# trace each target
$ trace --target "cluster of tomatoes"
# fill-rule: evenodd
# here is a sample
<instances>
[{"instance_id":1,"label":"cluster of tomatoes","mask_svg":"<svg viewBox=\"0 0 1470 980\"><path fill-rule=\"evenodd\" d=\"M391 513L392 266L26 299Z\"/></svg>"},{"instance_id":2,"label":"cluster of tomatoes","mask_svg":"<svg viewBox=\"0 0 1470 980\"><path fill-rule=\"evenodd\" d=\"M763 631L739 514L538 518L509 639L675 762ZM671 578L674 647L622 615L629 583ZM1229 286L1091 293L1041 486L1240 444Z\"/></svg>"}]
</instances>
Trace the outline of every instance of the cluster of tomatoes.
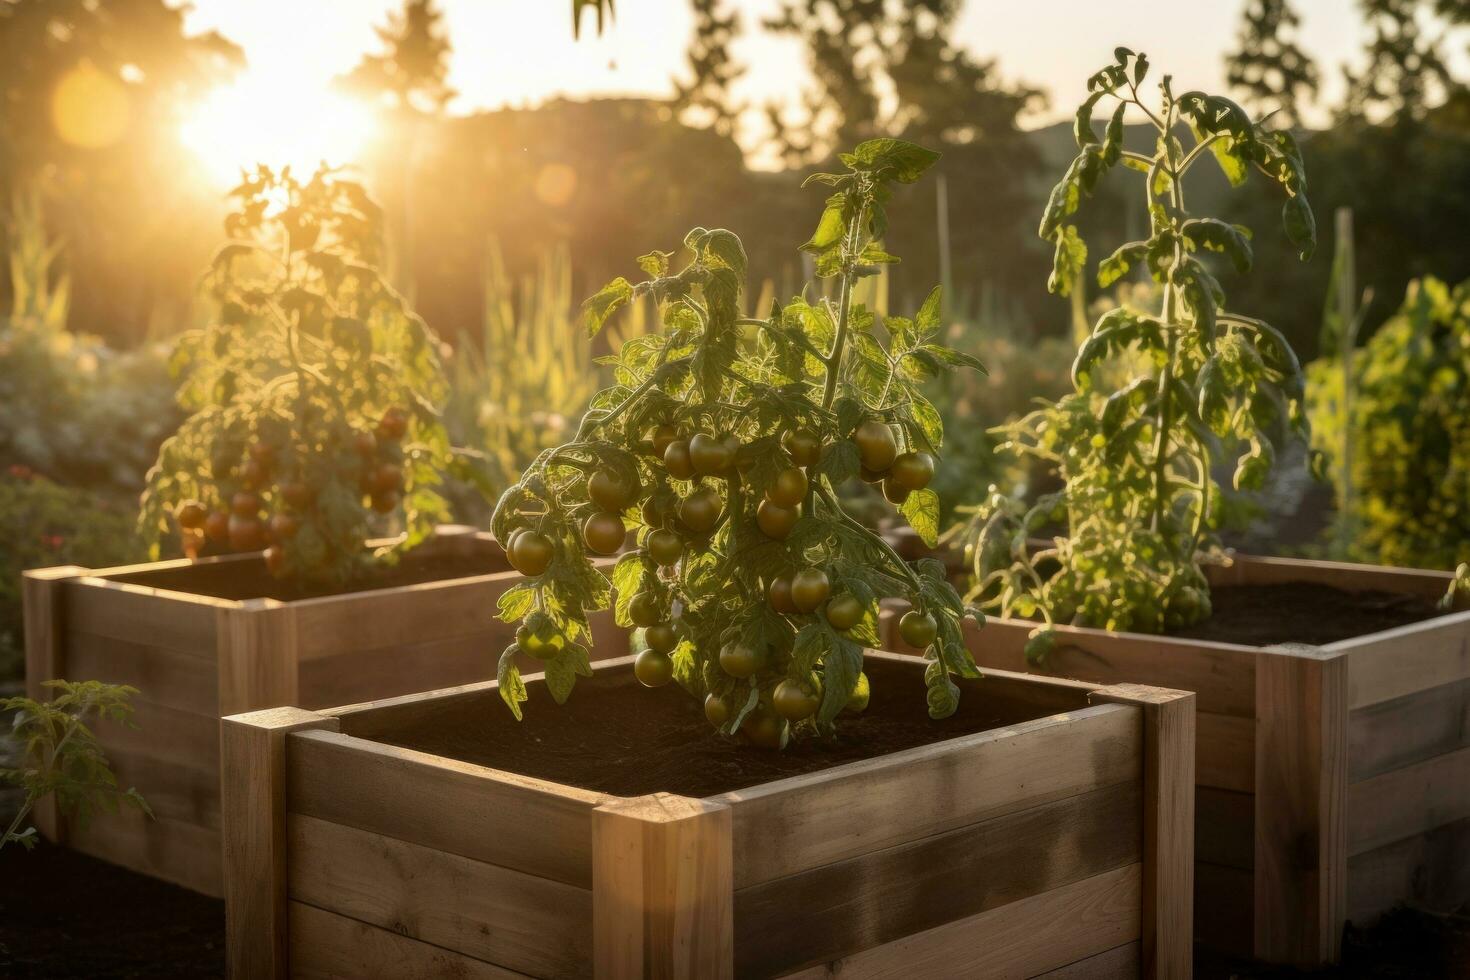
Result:
<instances>
[{"instance_id":1,"label":"cluster of tomatoes","mask_svg":"<svg viewBox=\"0 0 1470 980\"><path fill-rule=\"evenodd\" d=\"M649 529L641 545L647 557L665 573L677 566L689 547L699 547L718 526L725 505L721 494L707 480L739 481L741 444L735 436L698 432L688 436L666 423L639 444L642 453L660 461L671 479L695 483L672 507L662 509L653 493L642 503L642 522ZM789 430L781 441L791 464L776 473L755 508L755 523L763 535L774 541L786 541L799 518L810 488L807 469L822 460L822 438L807 429ZM828 574L822 568L809 567L775 577L766 585L766 603L782 616L822 615L834 630L845 633L861 624L868 607L851 593L834 595ZM899 501L931 482L934 459L924 452L899 453L892 431L881 421L869 420L854 432L864 480L883 483L888 499ZM656 588L634 594L628 602L628 619L643 630L647 647L635 659L635 675L645 686L660 687L673 680L673 653L682 635L666 591ZM587 498L595 509L581 526L583 543L593 554L610 555L623 548L626 533L622 514L644 495L637 477L599 466L587 479ZM785 723L797 723L816 714L822 701L821 677L814 674L804 681L785 678L741 722L741 731L753 745L778 747ZM555 542L541 532L524 527L512 533L505 548L512 566L529 578L547 573L555 556ZM737 681L750 679L767 669L770 652L739 640L725 643L717 655L721 671ZM932 614L914 609L900 623L903 639L922 649L934 641L938 627ZM720 694L710 693L703 704L706 717L717 729L725 726L738 708ZM520 650L536 658L555 654L560 647L522 626L516 635ZM868 703L868 678L861 674L846 709L861 712Z\"/></svg>"},{"instance_id":2,"label":"cluster of tomatoes","mask_svg":"<svg viewBox=\"0 0 1470 980\"><path fill-rule=\"evenodd\" d=\"M211 463L211 475L222 483L218 495L222 508L211 510L197 500L184 501L174 514L191 553L197 552L201 539L219 548L234 551L261 551L270 573L280 576L286 567L285 546L299 532L302 517L310 511L316 496L312 486L297 477L282 478L276 446L260 441L249 445L244 461L238 465L230 454L221 454ZM402 465L393 458L402 455L398 447L407 430L407 415L399 408L389 408L372 431L360 430L354 435L354 446L363 460L359 485L373 510L384 514L398 507L404 479ZM267 497L274 505L274 512L266 517ZM228 486L235 485L234 493L227 493Z\"/></svg>"}]
</instances>

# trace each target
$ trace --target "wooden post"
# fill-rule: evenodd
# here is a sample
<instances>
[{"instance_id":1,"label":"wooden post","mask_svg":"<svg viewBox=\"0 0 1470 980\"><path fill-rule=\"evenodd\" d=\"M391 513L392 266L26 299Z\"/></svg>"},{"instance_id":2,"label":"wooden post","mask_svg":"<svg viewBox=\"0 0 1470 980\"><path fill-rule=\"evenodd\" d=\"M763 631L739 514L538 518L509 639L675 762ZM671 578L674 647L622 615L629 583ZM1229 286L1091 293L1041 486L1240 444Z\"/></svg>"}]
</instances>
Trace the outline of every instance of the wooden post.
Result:
<instances>
[{"instance_id":1,"label":"wooden post","mask_svg":"<svg viewBox=\"0 0 1470 980\"><path fill-rule=\"evenodd\" d=\"M1141 976L1155 978L1186 978L1193 975L1193 932L1196 697L1193 693L1122 683L1091 693L1090 700L1130 704L1141 707L1144 733L1143 895L1141 955Z\"/></svg>"},{"instance_id":2,"label":"wooden post","mask_svg":"<svg viewBox=\"0 0 1470 980\"><path fill-rule=\"evenodd\" d=\"M638 798L613 800L595 809L592 813L594 976L616 980L648 977L675 980L732 980L734 965L732 812L728 806L661 793Z\"/></svg>"},{"instance_id":3,"label":"wooden post","mask_svg":"<svg viewBox=\"0 0 1470 980\"><path fill-rule=\"evenodd\" d=\"M29 570L22 573L23 626L25 657L26 696L37 701L48 701L55 692L43 686L44 681L65 678L63 617L65 610L63 589L66 581L88 574L90 570L79 566L59 566L50 568ZM59 844L65 840L64 822L53 793L37 802L29 818L46 839Z\"/></svg>"},{"instance_id":4,"label":"wooden post","mask_svg":"<svg viewBox=\"0 0 1470 980\"><path fill-rule=\"evenodd\" d=\"M227 939L227 974L234 978L287 978L289 948L285 809L286 737L290 732L308 729L338 730L338 719L288 706L227 717L221 721L222 850Z\"/></svg>"},{"instance_id":5,"label":"wooden post","mask_svg":"<svg viewBox=\"0 0 1470 980\"><path fill-rule=\"evenodd\" d=\"M1346 824L1348 656L1300 644L1266 648L1257 660L1256 689L1254 904L1254 954L1265 961L1309 966L1338 960L1346 911Z\"/></svg>"},{"instance_id":6,"label":"wooden post","mask_svg":"<svg viewBox=\"0 0 1470 980\"><path fill-rule=\"evenodd\" d=\"M243 600L234 606L220 608L217 612L217 649L219 714L226 715L296 704L299 698L298 650L295 609L290 604L267 598Z\"/></svg>"}]
</instances>

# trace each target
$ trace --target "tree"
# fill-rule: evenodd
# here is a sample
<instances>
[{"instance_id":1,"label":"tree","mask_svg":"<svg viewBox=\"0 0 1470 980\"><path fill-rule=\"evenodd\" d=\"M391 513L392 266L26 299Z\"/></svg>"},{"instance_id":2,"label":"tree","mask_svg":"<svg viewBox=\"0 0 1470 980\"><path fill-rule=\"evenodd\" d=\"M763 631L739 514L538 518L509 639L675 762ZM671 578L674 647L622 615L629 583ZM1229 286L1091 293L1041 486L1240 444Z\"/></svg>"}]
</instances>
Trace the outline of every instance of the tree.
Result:
<instances>
[{"instance_id":1,"label":"tree","mask_svg":"<svg viewBox=\"0 0 1470 980\"><path fill-rule=\"evenodd\" d=\"M675 105L695 122L704 122L721 135L731 136L743 107L734 101L730 87L744 72L744 66L735 61L730 52L730 43L740 30L738 14L721 12L724 5L720 0L691 0L695 21L694 35L689 46L687 57L691 78L687 83L676 80Z\"/></svg>"},{"instance_id":2,"label":"tree","mask_svg":"<svg viewBox=\"0 0 1470 980\"><path fill-rule=\"evenodd\" d=\"M442 13L435 8L433 0L405 0L402 12L389 15L388 24L374 29L384 47L383 53L366 55L343 80L345 87L385 101L395 108L406 108L428 113L441 111L455 93L447 84L448 62L451 46L441 24Z\"/></svg>"},{"instance_id":3,"label":"tree","mask_svg":"<svg viewBox=\"0 0 1470 980\"><path fill-rule=\"evenodd\" d=\"M1320 80L1318 68L1296 42L1295 35L1300 19L1288 0L1250 0L1246 7L1238 37L1239 49L1226 55L1227 81L1231 88L1242 91L1249 106L1260 112L1280 109L1287 120L1294 123L1299 120L1298 102L1317 96Z\"/></svg>"},{"instance_id":4,"label":"tree","mask_svg":"<svg viewBox=\"0 0 1470 980\"><path fill-rule=\"evenodd\" d=\"M1367 48L1368 62L1357 75L1345 67L1350 92L1341 113L1346 119L1362 118L1378 112L1395 121L1422 119L1428 109L1464 88L1451 74L1443 55L1444 44L1456 29L1470 24L1470 5L1463 0L1362 0L1361 7L1373 36ZM1429 26L1437 20L1438 32Z\"/></svg>"}]
</instances>

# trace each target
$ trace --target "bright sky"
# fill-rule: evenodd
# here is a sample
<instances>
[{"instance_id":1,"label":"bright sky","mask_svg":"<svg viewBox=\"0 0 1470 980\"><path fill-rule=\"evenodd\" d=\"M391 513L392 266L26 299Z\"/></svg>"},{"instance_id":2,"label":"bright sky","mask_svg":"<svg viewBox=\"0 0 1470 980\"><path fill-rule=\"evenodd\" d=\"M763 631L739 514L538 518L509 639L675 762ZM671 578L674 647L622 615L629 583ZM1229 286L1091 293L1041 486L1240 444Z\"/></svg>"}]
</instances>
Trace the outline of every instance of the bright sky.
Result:
<instances>
[{"instance_id":1,"label":"bright sky","mask_svg":"<svg viewBox=\"0 0 1470 980\"><path fill-rule=\"evenodd\" d=\"M682 71L692 20L686 0L618 0L615 23L599 38L587 13L580 41L572 40L568 0L439 0L453 45L450 84L461 93L450 109L458 113L503 106L532 104L552 95L669 94L671 76ZM1109 4L1091 0L1045 0L1023 4L1009 0L968 0L961 16L960 38L980 57L997 57L1004 74L1050 91L1051 105L1028 125L1069 117L1084 91L1086 77L1109 60L1117 43L1147 52L1157 70L1173 72L1182 87L1223 89L1223 52L1233 45L1243 0L1130 0ZM268 90L279 94L283 116L293 111L290 93L321 89L331 78L351 68L365 51L378 49L373 28L399 0L265 0L196 0L186 19L189 30L217 29L244 48L253 76L269 76ZM758 24L778 6L777 0L734 0L747 28L734 53L748 68L737 95L758 104L798 92L806 75L799 41L769 36ZM1355 0L1296 0L1302 18L1301 43L1323 69L1329 103L1341 92L1339 65L1356 57L1364 39Z\"/></svg>"}]
</instances>

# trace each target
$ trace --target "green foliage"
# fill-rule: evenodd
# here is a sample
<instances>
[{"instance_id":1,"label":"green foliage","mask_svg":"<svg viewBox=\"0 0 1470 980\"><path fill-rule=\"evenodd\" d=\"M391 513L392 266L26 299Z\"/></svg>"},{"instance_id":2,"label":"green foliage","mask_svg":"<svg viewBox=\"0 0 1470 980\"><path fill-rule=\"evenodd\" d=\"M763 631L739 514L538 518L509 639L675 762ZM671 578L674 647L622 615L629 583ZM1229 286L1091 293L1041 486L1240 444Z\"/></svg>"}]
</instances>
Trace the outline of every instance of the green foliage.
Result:
<instances>
[{"instance_id":1,"label":"green foliage","mask_svg":"<svg viewBox=\"0 0 1470 980\"><path fill-rule=\"evenodd\" d=\"M132 727L130 697L138 693L134 687L105 684L97 681L48 680L43 685L58 692L48 703L22 697L0 699L0 711L14 712L11 735L22 747L24 762L20 769L0 769L0 781L17 785L26 792L23 804L0 840L0 847L13 841L29 849L38 837L34 828L19 829L37 802L53 795L61 811L82 826L98 811L117 812L121 804L152 814L146 802L134 788L121 791L88 723L93 717Z\"/></svg>"},{"instance_id":2,"label":"green foliage","mask_svg":"<svg viewBox=\"0 0 1470 980\"><path fill-rule=\"evenodd\" d=\"M157 543L176 524L193 524L200 512L229 517L228 545L248 551L265 544L267 511L276 538L266 556L273 570L300 582L338 584L361 578L374 564L363 546L381 515L395 514L406 534L387 555L416 546L448 512L440 490L450 451L438 409L446 394L438 340L380 275L380 214L361 186L324 169L305 181L261 167L232 192L238 207L224 222L230 240L219 250L204 280L218 312L215 323L182 336L172 364L182 380L177 399L191 415L161 449L142 501L140 528ZM187 527L186 544L200 540L197 528Z\"/></svg>"},{"instance_id":3,"label":"green foliage","mask_svg":"<svg viewBox=\"0 0 1470 980\"><path fill-rule=\"evenodd\" d=\"M72 564L88 567L106 567L142 560L147 549L137 537L131 507L91 491L63 487L18 465L0 473L0 577L0 682L23 675L21 572L27 569Z\"/></svg>"},{"instance_id":4,"label":"green foliage","mask_svg":"<svg viewBox=\"0 0 1470 980\"><path fill-rule=\"evenodd\" d=\"M598 322L627 302L649 296L659 307L663 331L626 341L612 361L616 384L595 395L573 441L543 453L499 502L491 526L519 563L523 543L532 539L551 556L501 599L501 617L523 627L500 661L501 694L519 717L524 691L513 657L520 650L543 659L557 699L568 696L576 676L588 674L589 612L614 602L618 623L672 627L675 647L643 655L652 667L668 656L668 673L692 694L724 703L721 730L767 744L814 732L828 733L860 682L862 648L874 644L878 598L901 595L936 617L938 637L928 649L929 711L936 718L954 712L958 692L949 675L977 676L958 624L965 610L939 562L904 563L879 537L844 513L835 490L869 461L887 472L897 451L935 453L944 438L939 413L920 391L922 384L952 366L979 366L973 358L935 342L940 323L937 289L914 317L879 317L851 299L855 283L889 258L878 245L891 186L917 180L936 155L904 141L875 139L843 155L847 171L811 177L831 192L816 230L806 245L821 276L838 279L838 299L773 305L766 318L743 318L738 312L748 262L742 242L728 230L696 228L683 240L688 260L679 266L671 253L652 253L639 260L648 280L606 288L588 303ZM639 547L622 555L609 582L590 562L583 547L609 519L639 525ZM772 711L774 693L784 680L819 698L811 713L784 721ZM904 500L904 514L933 541L938 502L928 488L916 485ZM682 557L662 567L648 549L654 532L675 533ZM851 596L861 611L849 626L832 623L819 580L833 601ZM766 594L774 586L810 600L789 606ZM808 455L793 438L797 433L826 448ZM672 443L660 457L651 437ZM793 506L775 507L775 498L790 496ZM610 485L627 491L610 500Z\"/></svg>"},{"instance_id":5,"label":"green foliage","mask_svg":"<svg viewBox=\"0 0 1470 980\"><path fill-rule=\"evenodd\" d=\"M1164 289L1159 315L1125 305L1104 314L1083 341L1071 368L1075 392L1002 429L1015 451L1055 466L1065 488L1028 505L996 493L973 518L967 539L977 578L971 596L1006 614L1116 629L1157 632L1190 624L1209 614L1208 590L1197 559L1220 502L1210 465L1226 451L1239 452L1234 481L1236 489L1260 489L1274 458L1273 444L1285 429L1304 434L1303 381L1295 355L1274 327L1226 310L1224 293L1206 256L1216 252L1240 272L1251 267L1250 232L1186 210L1184 180L1193 165L1211 154L1234 184L1255 167L1288 194L1283 219L1288 237L1305 258L1315 245L1300 159L1289 134L1265 129L1230 100L1194 91L1175 96L1169 75L1162 79L1158 106L1150 107L1138 93L1150 68L1146 56L1119 48L1116 61L1089 79L1090 96L1077 112L1076 141L1080 152L1052 194L1039 230L1058 247L1052 288L1065 294L1077 285L1086 252L1071 219L1107 174L1121 166L1145 178L1149 236L1121 246L1099 264L1099 281L1112 282L1136 267ZM1152 157L1122 147L1123 113L1131 106L1145 113L1158 133ZM1068 529L1053 547L1033 553L1029 539L1049 524ZM1112 110L1102 139L1094 131L1092 116L1101 104ZM1194 143L1187 151L1178 134L1187 126ZM1117 372L1119 358L1133 370Z\"/></svg>"},{"instance_id":6,"label":"green foliage","mask_svg":"<svg viewBox=\"0 0 1470 980\"><path fill-rule=\"evenodd\" d=\"M1351 469L1352 511L1338 516L1352 527L1350 559L1378 564L1449 569L1470 560L1470 281L1453 288L1433 278L1411 284L1401 309L1352 357L1353 390L1349 417L1343 417L1342 366L1336 358L1313 362L1308 368L1308 393L1314 436L1323 450L1331 452L1341 445L1346 427L1353 446Z\"/></svg>"}]
</instances>

